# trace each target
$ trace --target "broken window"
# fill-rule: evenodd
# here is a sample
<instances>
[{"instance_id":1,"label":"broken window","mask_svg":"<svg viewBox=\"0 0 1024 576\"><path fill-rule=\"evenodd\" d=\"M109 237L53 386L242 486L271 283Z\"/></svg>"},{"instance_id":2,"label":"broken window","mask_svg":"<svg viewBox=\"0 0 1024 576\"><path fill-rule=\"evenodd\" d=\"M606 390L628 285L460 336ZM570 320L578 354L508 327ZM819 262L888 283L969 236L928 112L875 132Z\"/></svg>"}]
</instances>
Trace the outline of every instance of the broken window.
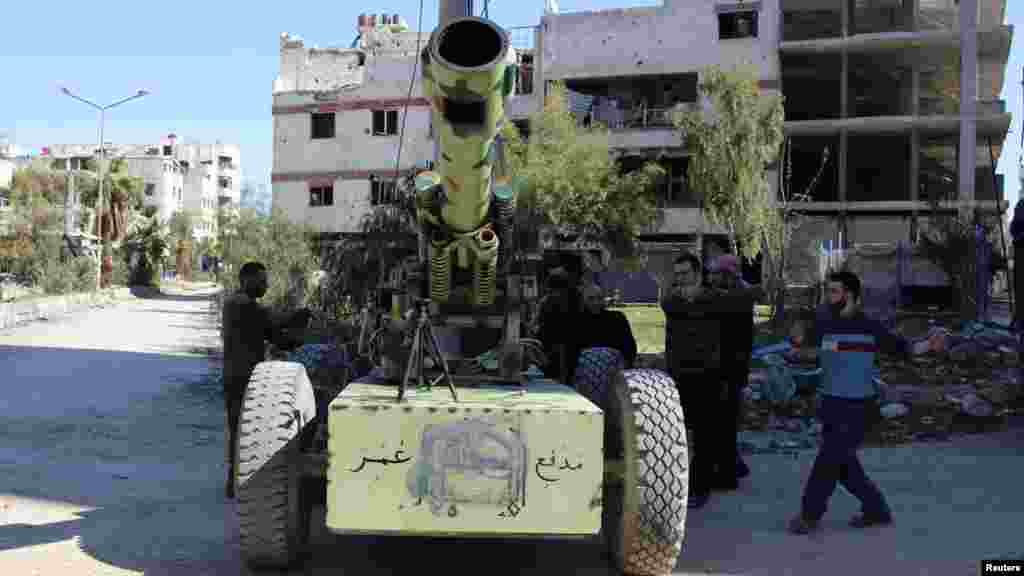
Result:
<instances>
[{"instance_id":1,"label":"broken window","mask_svg":"<svg viewBox=\"0 0 1024 576\"><path fill-rule=\"evenodd\" d=\"M799 41L829 38L837 38L842 36L842 10L841 3L848 0L819 0L809 3L804 0L782 0L781 6L782 16L782 41Z\"/></svg>"},{"instance_id":2,"label":"broken window","mask_svg":"<svg viewBox=\"0 0 1024 576\"><path fill-rule=\"evenodd\" d=\"M788 186L787 193L790 201L795 201L795 195L809 194L812 202L837 202L839 198L838 189L838 158L839 136L793 136L788 141L788 147L785 151L785 161L783 165L788 167L788 182L783 182L783 186ZM784 190L779 188L779 198L781 201ZM829 156L824 156L827 147Z\"/></svg>"},{"instance_id":3,"label":"broken window","mask_svg":"<svg viewBox=\"0 0 1024 576\"><path fill-rule=\"evenodd\" d=\"M311 133L313 139L329 139L335 137L335 113L330 112L324 113L311 113Z\"/></svg>"},{"instance_id":4,"label":"broken window","mask_svg":"<svg viewBox=\"0 0 1024 576\"><path fill-rule=\"evenodd\" d=\"M395 181L391 180L378 180L371 180L371 205L378 205L393 204L398 200L397 195L397 185Z\"/></svg>"},{"instance_id":5,"label":"broken window","mask_svg":"<svg viewBox=\"0 0 1024 576\"><path fill-rule=\"evenodd\" d=\"M373 135L377 136L398 135L398 110L392 110L386 111L380 110L374 110L372 113L372 131Z\"/></svg>"},{"instance_id":6,"label":"broken window","mask_svg":"<svg viewBox=\"0 0 1024 576\"><path fill-rule=\"evenodd\" d=\"M719 34L720 39L756 38L758 34L758 12L755 10L742 10L736 11L722 12L718 14Z\"/></svg>"},{"instance_id":7,"label":"broken window","mask_svg":"<svg viewBox=\"0 0 1024 576\"><path fill-rule=\"evenodd\" d=\"M323 206L333 206L333 184L310 187L310 206L316 207Z\"/></svg>"},{"instance_id":8,"label":"broken window","mask_svg":"<svg viewBox=\"0 0 1024 576\"><path fill-rule=\"evenodd\" d=\"M172 155L172 146L168 145L164 145L163 148L163 154L164 156L168 156Z\"/></svg>"},{"instance_id":9,"label":"broken window","mask_svg":"<svg viewBox=\"0 0 1024 576\"><path fill-rule=\"evenodd\" d=\"M146 183L144 188L144 192L145 196L153 196L155 192L155 184L153 183Z\"/></svg>"},{"instance_id":10,"label":"broken window","mask_svg":"<svg viewBox=\"0 0 1024 576\"><path fill-rule=\"evenodd\" d=\"M672 158L665 160L661 163L666 172L667 177L664 186L662 199L665 207L678 207L695 206L696 202L690 193L687 181L689 158Z\"/></svg>"}]
</instances>

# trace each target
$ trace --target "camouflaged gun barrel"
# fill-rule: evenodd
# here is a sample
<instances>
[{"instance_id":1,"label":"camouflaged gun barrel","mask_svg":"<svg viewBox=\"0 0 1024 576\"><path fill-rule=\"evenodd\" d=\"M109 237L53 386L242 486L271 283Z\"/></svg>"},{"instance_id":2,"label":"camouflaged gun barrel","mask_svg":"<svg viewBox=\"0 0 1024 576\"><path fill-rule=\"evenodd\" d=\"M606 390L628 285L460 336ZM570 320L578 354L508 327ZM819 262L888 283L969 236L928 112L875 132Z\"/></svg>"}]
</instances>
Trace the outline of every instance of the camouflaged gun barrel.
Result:
<instances>
[{"instance_id":1,"label":"camouflaged gun barrel","mask_svg":"<svg viewBox=\"0 0 1024 576\"><path fill-rule=\"evenodd\" d=\"M505 31L493 22L481 18L468 17L457 19L434 31L423 55L423 94L431 103L434 132L440 143L438 170L446 198L440 214L445 225L457 233L471 233L486 223L490 215L491 187L491 174L496 155L494 144L504 118L505 100L511 92L514 80L513 71L508 62L509 40Z\"/></svg>"},{"instance_id":2,"label":"camouflaged gun barrel","mask_svg":"<svg viewBox=\"0 0 1024 576\"><path fill-rule=\"evenodd\" d=\"M418 217L431 231L430 293L434 301L446 302L453 287L453 267L473 270L472 303L483 307L494 302L499 251L503 242L499 234L508 236L510 207L514 201L514 193L496 140L504 121L505 103L513 88L515 75L514 52L510 49L508 34L495 23L482 18L467 17L457 19L434 31L422 55L423 91L431 106L434 131L440 145L437 172L422 172L416 179ZM496 185L492 195L492 180Z\"/></svg>"}]
</instances>

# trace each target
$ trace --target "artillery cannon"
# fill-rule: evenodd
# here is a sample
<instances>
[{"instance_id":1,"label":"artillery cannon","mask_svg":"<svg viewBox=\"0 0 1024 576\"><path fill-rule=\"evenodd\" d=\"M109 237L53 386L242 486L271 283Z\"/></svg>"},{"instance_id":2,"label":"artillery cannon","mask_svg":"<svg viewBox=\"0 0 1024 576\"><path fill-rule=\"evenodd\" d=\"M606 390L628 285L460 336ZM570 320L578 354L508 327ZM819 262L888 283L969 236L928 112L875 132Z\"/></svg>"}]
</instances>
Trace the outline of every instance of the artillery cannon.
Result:
<instances>
[{"instance_id":1,"label":"artillery cannon","mask_svg":"<svg viewBox=\"0 0 1024 576\"><path fill-rule=\"evenodd\" d=\"M392 288L404 286L405 294L395 293L393 309L366 313L373 334L391 339L384 354L404 370L379 370L353 381L307 370L302 364L276 360L258 364L245 394L239 436L237 488L242 552L250 564L280 566L296 562L305 550L313 504L326 503L326 528L336 534L388 534L430 536L604 537L612 565L628 574L659 576L671 573L681 550L687 510L688 452L682 411L674 381L658 370L624 370L621 353L608 349L583 350L573 382L560 382L525 371L520 363L527 345L518 332L523 309L536 294L537 257L520 253L514 242L516 183L504 162L500 131L515 75L507 33L489 19L458 18L434 31L422 56L424 94L429 98L441 151L437 171L423 171L415 177L415 203L421 252L408 269L391 277ZM479 360L481 352L499 351L497 366ZM392 317L378 329L380 316ZM445 380L449 389L432 386Z\"/></svg>"}]
</instances>

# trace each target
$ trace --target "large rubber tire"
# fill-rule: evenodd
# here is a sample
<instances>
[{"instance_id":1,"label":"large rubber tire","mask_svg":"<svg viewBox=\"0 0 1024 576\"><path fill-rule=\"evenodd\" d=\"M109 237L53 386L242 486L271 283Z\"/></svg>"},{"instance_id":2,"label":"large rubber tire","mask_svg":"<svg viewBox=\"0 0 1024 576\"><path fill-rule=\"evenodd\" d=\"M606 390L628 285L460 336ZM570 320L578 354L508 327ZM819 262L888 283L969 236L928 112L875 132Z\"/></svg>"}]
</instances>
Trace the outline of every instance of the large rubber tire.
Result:
<instances>
[{"instance_id":1,"label":"large rubber tire","mask_svg":"<svg viewBox=\"0 0 1024 576\"><path fill-rule=\"evenodd\" d=\"M602 410L606 408L608 391L614 373L624 368L624 359L622 354L617 350L610 348L597 347L584 349L580 352L574 376L574 385L577 390Z\"/></svg>"},{"instance_id":2,"label":"large rubber tire","mask_svg":"<svg viewBox=\"0 0 1024 576\"><path fill-rule=\"evenodd\" d=\"M682 549L687 512L689 463L685 422L676 387L671 377L659 370L635 369L616 373L608 397L608 407L605 411L607 458L621 458L623 463L622 483L605 482L603 531L613 566L622 573L639 576L663 576L671 573Z\"/></svg>"},{"instance_id":3,"label":"large rubber tire","mask_svg":"<svg viewBox=\"0 0 1024 576\"><path fill-rule=\"evenodd\" d=\"M295 564L308 540L311 500L294 469L299 454L300 430L295 388L296 379L306 377L301 363L270 361L260 363L255 367L245 394L239 425L236 489L242 557L253 567L287 567Z\"/></svg>"}]
</instances>

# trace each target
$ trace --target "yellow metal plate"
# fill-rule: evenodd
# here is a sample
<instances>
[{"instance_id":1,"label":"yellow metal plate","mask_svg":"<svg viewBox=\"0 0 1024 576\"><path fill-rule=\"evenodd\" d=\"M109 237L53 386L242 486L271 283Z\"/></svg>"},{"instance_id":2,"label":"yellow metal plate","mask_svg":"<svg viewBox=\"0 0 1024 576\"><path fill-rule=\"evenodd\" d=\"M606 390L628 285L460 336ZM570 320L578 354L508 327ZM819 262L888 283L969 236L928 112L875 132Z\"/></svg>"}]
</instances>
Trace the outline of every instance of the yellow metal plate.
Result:
<instances>
[{"instance_id":1,"label":"yellow metal plate","mask_svg":"<svg viewBox=\"0 0 1024 576\"><path fill-rule=\"evenodd\" d=\"M408 391L405 401L398 403L396 386L353 382L331 402L328 416L327 527L335 532L425 535L592 535L600 531L603 470L603 414L599 408L569 387L549 381L531 383L528 392L509 386L458 388L458 404L443 385L427 392Z\"/></svg>"}]
</instances>

